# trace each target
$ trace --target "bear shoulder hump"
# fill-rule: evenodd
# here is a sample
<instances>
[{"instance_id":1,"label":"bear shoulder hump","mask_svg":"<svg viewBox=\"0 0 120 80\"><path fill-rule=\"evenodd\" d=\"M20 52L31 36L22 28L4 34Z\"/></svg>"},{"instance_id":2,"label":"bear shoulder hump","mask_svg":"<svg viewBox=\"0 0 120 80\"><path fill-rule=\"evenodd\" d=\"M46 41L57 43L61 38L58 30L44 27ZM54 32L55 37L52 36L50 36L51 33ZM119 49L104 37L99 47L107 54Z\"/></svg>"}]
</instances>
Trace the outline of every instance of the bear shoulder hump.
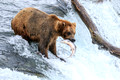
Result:
<instances>
[{"instance_id":1,"label":"bear shoulder hump","mask_svg":"<svg viewBox=\"0 0 120 80\"><path fill-rule=\"evenodd\" d=\"M50 18L56 19L60 20L59 19L55 14L50 14L50 16L49 14Z\"/></svg>"}]
</instances>

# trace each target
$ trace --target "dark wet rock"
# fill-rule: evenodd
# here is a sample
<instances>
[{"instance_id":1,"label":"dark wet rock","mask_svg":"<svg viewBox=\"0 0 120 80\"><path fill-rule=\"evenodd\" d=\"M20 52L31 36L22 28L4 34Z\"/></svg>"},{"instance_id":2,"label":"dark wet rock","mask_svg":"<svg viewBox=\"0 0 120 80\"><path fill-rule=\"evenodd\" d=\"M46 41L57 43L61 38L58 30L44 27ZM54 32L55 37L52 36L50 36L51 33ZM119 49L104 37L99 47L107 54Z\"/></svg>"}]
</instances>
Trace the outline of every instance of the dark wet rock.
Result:
<instances>
[{"instance_id":1,"label":"dark wet rock","mask_svg":"<svg viewBox=\"0 0 120 80\"><path fill-rule=\"evenodd\" d=\"M12 32L2 32L0 35L0 67L3 68L8 68L23 72L29 74L35 75L41 77L48 78L45 74L44 76L44 71L42 70L46 70L46 71L52 68L46 61L44 61L40 55L35 54L36 56L40 56L38 57L42 59L37 59L30 57L20 56L18 52L16 51L18 50L14 50L14 46L16 45L12 45L6 40L10 37L8 36L14 36ZM31 51L31 52L35 50L30 49ZM35 46L31 44L30 46Z\"/></svg>"},{"instance_id":2,"label":"dark wet rock","mask_svg":"<svg viewBox=\"0 0 120 80\"><path fill-rule=\"evenodd\" d=\"M39 60L32 58L29 57L27 58L23 56L20 56L18 52L17 54L17 51L14 50L13 45L11 45L3 39L5 38L0 36L0 43L1 41L0 45L1 43L0 48L0 67L3 68L8 68L16 70L29 74L36 75L40 77L44 77L46 78L48 77L43 74L45 73L42 73L46 65L47 69L49 69L47 62L43 61L41 57L41 63L40 61L39 65L37 65L40 60ZM44 65L44 67L40 66L40 64Z\"/></svg>"},{"instance_id":3,"label":"dark wet rock","mask_svg":"<svg viewBox=\"0 0 120 80\"><path fill-rule=\"evenodd\" d=\"M61 16L62 17L68 13L68 11L72 8L68 6L67 2L66 2L63 0L57 0L57 3L55 5L43 4L42 6L46 8L47 9L43 10L49 14L56 14L57 16Z\"/></svg>"}]
</instances>

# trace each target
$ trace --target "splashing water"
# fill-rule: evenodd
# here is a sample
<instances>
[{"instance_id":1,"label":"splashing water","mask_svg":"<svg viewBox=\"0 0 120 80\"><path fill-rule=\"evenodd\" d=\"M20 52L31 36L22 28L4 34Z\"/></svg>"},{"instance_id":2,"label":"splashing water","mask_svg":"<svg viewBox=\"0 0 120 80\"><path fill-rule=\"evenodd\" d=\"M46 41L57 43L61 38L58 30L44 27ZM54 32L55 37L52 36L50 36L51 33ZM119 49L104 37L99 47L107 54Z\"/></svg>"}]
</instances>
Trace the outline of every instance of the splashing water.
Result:
<instances>
[{"instance_id":1,"label":"splashing water","mask_svg":"<svg viewBox=\"0 0 120 80\"><path fill-rule=\"evenodd\" d=\"M47 64L48 64L47 69L45 68L42 69L44 74L49 78L46 80L119 80L120 78L120 59L112 55L107 51L98 49L98 45L92 44L92 40L89 32L85 25L80 18L76 11L73 9L69 0L68 1L66 0L71 8L68 12L64 17L59 17L72 22L76 22L77 25L76 30L76 36L75 34L76 41L75 43L77 48L76 51L75 55L70 58L66 59L66 63L61 61L55 57L49 51L49 55L50 59L47 59L43 57L36 56L35 53L31 53L29 47L30 49L28 42L23 39L19 36L11 36L7 38L9 40L7 40L9 44L14 45L14 50L18 50L17 51L20 56L25 56L26 58L30 57L36 60L38 70L45 65L38 64L43 61ZM120 6L118 5L120 2L119 0L105 1L102 3L96 3L89 0L79 0L79 1L85 8L96 25L102 36L102 37L115 46L120 47L120 35L119 37L120 31L120 14L119 16L120 10ZM0 68L0 80L40 80L43 78L21 73L23 72L13 71L9 69L4 69ZM14 7L15 12L16 11L18 11L19 7L23 8L26 7L32 6L33 7L39 8L40 4L44 3L48 4L52 4L56 2L53 0L52 1L46 0L47 1L41 0L42 1L36 0L27 0L24 2L30 2L28 3L21 4L25 1L23 0L16 0L16 3L14 0L8 1L13 5L9 7L11 11L10 7ZM70 54L70 52L69 47L65 45L60 43L61 38L60 37L57 41L57 50L58 56L62 57L64 58ZM0 18L4 17L7 21L5 25L1 20L1 25L7 26L5 27L0 27L1 32L13 31L9 28L10 26L10 21L11 17L15 16L15 13L14 10L11 15L3 14ZM8 12L10 12L6 10L3 10L0 14ZM0 3L1 4L3 5L7 5L7 3L3 0L4 4ZM7 16L10 19L7 20ZM31 4L36 4L34 5L29 5ZM1 5L0 5L0 9L1 9ZM35 47L36 49L36 44Z\"/></svg>"}]
</instances>

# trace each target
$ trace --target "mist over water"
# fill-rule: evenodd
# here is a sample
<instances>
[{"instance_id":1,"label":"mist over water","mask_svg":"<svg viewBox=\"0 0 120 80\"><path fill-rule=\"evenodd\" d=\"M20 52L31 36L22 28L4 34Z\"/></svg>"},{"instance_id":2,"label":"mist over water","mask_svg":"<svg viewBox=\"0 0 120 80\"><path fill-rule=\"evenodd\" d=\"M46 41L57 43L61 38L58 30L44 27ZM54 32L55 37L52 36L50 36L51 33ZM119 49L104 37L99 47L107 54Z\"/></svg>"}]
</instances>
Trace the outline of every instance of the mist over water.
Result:
<instances>
[{"instance_id":1,"label":"mist over water","mask_svg":"<svg viewBox=\"0 0 120 80\"><path fill-rule=\"evenodd\" d=\"M98 48L99 46L95 44L92 44L92 40L89 31L76 12L71 4L70 0L65 0L66 4L61 4L55 0L4 0L0 0L0 53L0 80L119 80L120 78L120 59L110 54L108 51L104 50L99 50ZM26 7L34 7L48 13L55 13L59 18L67 20L71 22L76 22L77 25L75 38L76 40L75 44L77 48L76 51L75 55L70 58L67 58L71 53L69 46L66 45L59 42L63 39L60 36L57 41L57 52L58 56L65 58L66 62L66 63L61 61L49 52L49 59L44 58L42 55L37 56L39 55L36 54L37 50L37 43L32 43L31 45L25 40L21 37L17 35L14 35L13 31L11 28L11 21L14 16L22 9ZM97 27L100 32L101 36L113 45L119 47L120 49L120 4L119 6L120 2L119 0L110 0L112 1L107 0L102 3L96 3L95 0L94 1L90 0L79 0L80 3L84 6L91 18L93 20ZM24 72L18 72L22 70L23 70L26 69L30 71L37 72L42 74L46 76L44 77L37 77L37 75L28 74L24 74ZM10 59L11 56L16 56L12 58L15 60ZM15 64L18 62L19 60L19 64ZM6 65L5 63L6 60Z\"/></svg>"}]
</instances>

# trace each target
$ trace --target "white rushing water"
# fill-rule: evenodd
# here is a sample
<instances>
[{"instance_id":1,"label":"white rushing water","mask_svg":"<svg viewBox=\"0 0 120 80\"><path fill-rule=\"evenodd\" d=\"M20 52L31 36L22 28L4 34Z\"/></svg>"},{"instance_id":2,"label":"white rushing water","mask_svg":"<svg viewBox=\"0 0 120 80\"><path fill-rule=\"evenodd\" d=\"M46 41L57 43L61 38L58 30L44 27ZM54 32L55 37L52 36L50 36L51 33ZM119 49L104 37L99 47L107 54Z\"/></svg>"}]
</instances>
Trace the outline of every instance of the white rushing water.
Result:
<instances>
[{"instance_id":1,"label":"white rushing water","mask_svg":"<svg viewBox=\"0 0 120 80\"><path fill-rule=\"evenodd\" d=\"M77 48L76 51L75 55L70 58L68 58L66 59L67 63L63 62L56 58L49 52L50 59L42 58L51 65L54 69L48 69L50 70L44 72L49 78L51 80L120 80L120 59L110 54L108 51L104 50L100 50L98 49L98 45L94 44L92 44L92 40L89 32L85 25L80 18L76 11L72 9L63 19L68 20L72 22L76 22L77 25L75 38L76 40L76 42L75 43ZM109 0L105 1L102 3L96 3L91 1L93 0L79 0L79 1L85 8L96 25L102 36L104 38L109 42L114 45L118 47L120 47L120 13L120 1L118 0L112 0L110 3ZM1 69L0 67L0 80L44 80L44 79L34 76L22 73L23 72L13 71L7 68L5 69ZM19 54L22 56L31 57L38 59L40 58L38 57L37 57L33 54L30 53L28 47L29 49L29 44L19 36L13 36L15 37L10 37L8 41L9 41L10 44L14 44L16 49L19 51L20 50L23 48L24 48L24 52ZM58 56L65 58L70 55L69 54L70 50L68 46L61 43L60 42L61 38L60 37L57 41L57 48ZM70 7L71 5L71 4L69 0L68 0L69 4ZM53 1L54 3L54 0L50 1L52 2ZM22 42L18 41L21 40L22 40Z\"/></svg>"}]
</instances>

